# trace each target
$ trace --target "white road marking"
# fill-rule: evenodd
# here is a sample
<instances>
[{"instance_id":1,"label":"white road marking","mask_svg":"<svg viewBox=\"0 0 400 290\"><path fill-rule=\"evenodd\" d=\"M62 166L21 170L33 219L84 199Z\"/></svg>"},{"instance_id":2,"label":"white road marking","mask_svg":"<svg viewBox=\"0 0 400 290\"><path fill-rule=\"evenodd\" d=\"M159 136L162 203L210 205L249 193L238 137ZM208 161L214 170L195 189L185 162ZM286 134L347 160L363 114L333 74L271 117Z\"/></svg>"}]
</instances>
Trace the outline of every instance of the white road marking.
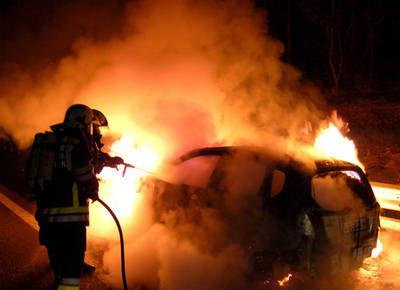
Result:
<instances>
[{"instance_id":1,"label":"white road marking","mask_svg":"<svg viewBox=\"0 0 400 290\"><path fill-rule=\"evenodd\" d=\"M13 212L18 216L26 223L30 226L37 231L39 230L39 227L37 222L33 215L21 207L2 193L0 191L0 202L2 203Z\"/></svg>"}]
</instances>

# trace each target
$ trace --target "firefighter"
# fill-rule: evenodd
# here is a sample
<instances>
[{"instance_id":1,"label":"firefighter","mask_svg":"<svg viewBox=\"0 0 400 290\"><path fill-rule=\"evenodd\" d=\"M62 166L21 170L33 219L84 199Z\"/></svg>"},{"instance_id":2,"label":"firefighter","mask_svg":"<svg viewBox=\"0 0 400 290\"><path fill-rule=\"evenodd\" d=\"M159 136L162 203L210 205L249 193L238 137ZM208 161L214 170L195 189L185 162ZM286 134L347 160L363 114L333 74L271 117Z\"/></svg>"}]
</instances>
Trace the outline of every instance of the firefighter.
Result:
<instances>
[{"instance_id":1,"label":"firefighter","mask_svg":"<svg viewBox=\"0 0 400 290\"><path fill-rule=\"evenodd\" d=\"M57 289L79 289L79 283L82 272L92 267L84 263L84 258L86 247L86 228L89 224L89 213L88 206L89 200L96 201L98 197L98 181L95 174L93 162L96 148L93 137L93 126L104 126L107 122L103 114L81 104L75 104L68 108L63 123L51 126L51 132L37 133L28 162L27 173L28 180L32 188L32 196L37 202L36 218L39 224L39 238L40 244L46 246L51 266L54 271Z\"/></svg>"}]
</instances>

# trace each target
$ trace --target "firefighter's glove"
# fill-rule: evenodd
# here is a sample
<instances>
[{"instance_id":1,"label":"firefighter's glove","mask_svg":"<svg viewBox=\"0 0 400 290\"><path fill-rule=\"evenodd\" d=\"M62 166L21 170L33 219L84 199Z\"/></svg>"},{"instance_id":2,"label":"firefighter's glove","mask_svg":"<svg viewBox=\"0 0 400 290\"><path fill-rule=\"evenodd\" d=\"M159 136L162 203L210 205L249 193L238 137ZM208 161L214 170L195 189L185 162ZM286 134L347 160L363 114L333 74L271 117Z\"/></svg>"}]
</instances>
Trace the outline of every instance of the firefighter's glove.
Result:
<instances>
[{"instance_id":1,"label":"firefighter's glove","mask_svg":"<svg viewBox=\"0 0 400 290\"><path fill-rule=\"evenodd\" d=\"M97 201L99 199L98 192L94 193L89 197L92 201L93 202Z\"/></svg>"},{"instance_id":2,"label":"firefighter's glove","mask_svg":"<svg viewBox=\"0 0 400 290\"><path fill-rule=\"evenodd\" d=\"M124 163L124 161L121 157L115 156L116 157L111 157L110 161L111 167L116 168L117 168L117 166Z\"/></svg>"},{"instance_id":3,"label":"firefighter's glove","mask_svg":"<svg viewBox=\"0 0 400 290\"><path fill-rule=\"evenodd\" d=\"M81 175L77 176L78 189L80 194L95 201L99 198L98 195L98 190L99 186L98 181L95 175L91 173Z\"/></svg>"}]
</instances>

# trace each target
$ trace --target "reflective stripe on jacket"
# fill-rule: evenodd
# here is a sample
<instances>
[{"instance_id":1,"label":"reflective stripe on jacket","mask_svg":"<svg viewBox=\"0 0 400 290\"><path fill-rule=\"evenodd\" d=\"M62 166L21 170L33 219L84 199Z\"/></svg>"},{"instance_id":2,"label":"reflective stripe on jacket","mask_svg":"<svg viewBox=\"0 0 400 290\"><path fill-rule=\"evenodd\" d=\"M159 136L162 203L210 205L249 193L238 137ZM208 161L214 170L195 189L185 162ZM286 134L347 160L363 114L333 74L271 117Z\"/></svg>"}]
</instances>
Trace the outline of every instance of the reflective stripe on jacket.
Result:
<instances>
[{"instance_id":1,"label":"reflective stripe on jacket","mask_svg":"<svg viewBox=\"0 0 400 290\"><path fill-rule=\"evenodd\" d=\"M80 279L78 278L68 278L64 277L60 279L57 286L57 290L68 290L79 289Z\"/></svg>"},{"instance_id":2,"label":"reflective stripe on jacket","mask_svg":"<svg viewBox=\"0 0 400 290\"><path fill-rule=\"evenodd\" d=\"M40 222L79 222L83 221L84 222L89 223L89 211L88 206L80 206L78 198L78 187L76 182L74 182L72 190L73 194L73 205L68 207L68 206L64 207L44 208L38 209L38 213L40 217Z\"/></svg>"},{"instance_id":3,"label":"reflective stripe on jacket","mask_svg":"<svg viewBox=\"0 0 400 290\"><path fill-rule=\"evenodd\" d=\"M57 132L56 157L54 163L54 167L52 180L46 183L43 190L40 194L38 200L38 208L36 216L39 222L82 222L89 223L88 197L94 199L97 195L98 183L92 168L90 144L84 137L80 131L76 129L66 128L65 131Z\"/></svg>"}]
</instances>

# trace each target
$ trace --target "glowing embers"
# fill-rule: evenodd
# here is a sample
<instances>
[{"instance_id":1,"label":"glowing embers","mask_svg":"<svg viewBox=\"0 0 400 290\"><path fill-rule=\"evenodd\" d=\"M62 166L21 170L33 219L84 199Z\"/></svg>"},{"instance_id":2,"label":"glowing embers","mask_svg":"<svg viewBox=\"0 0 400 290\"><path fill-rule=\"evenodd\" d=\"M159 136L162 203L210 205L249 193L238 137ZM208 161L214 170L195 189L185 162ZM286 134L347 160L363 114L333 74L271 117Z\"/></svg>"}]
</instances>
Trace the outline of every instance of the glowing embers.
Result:
<instances>
[{"instance_id":1,"label":"glowing embers","mask_svg":"<svg viewBox=\"0 0 400 290\"><path fill-rule=\"evenodd\" d=\"M293 275L292 275L290 272L287 276L282 279L277 281L279 286L283 286L290 280Z\"/></svg>"},{"instance_id":2,"label":"glowing embers","mask_svg":"<svg viewBox=\"0 0 400 290\"><path fill-rule=\"evenodd\" d=\"M328 128L321 130L317 137L315 141L314 147L323 154L332 157L353 163L359 165L362 169L363 167L361 163L357 157L357 151L355 147L354 142L343 136L337 127L332 123L330 123Z\"/></svg>"},{"instance_id":3,"label":"glowing embers","mask_svg":"<svg viewBox=\"0 0 400 290\"><path fill-rule=\"evenodd\" d=\"M273 280L267 279L262 282L263 285L266 286L286 286L290 279L292 278L293 274L289 273L288 275L280 280L277 280L275 283Z\"/></svg>"},{"instance_id":4,"label":"glowing embers","mask_svg":"<svg viewBox=\"0 0 400 290\"><path fill-rule=\"evenodd\" d=\"M383 250L383 246L380 240L378 238L376 248L373 249L371 255L371 257L376 258L377 258L382 251Z\"/></svg>"}]
</instances>

